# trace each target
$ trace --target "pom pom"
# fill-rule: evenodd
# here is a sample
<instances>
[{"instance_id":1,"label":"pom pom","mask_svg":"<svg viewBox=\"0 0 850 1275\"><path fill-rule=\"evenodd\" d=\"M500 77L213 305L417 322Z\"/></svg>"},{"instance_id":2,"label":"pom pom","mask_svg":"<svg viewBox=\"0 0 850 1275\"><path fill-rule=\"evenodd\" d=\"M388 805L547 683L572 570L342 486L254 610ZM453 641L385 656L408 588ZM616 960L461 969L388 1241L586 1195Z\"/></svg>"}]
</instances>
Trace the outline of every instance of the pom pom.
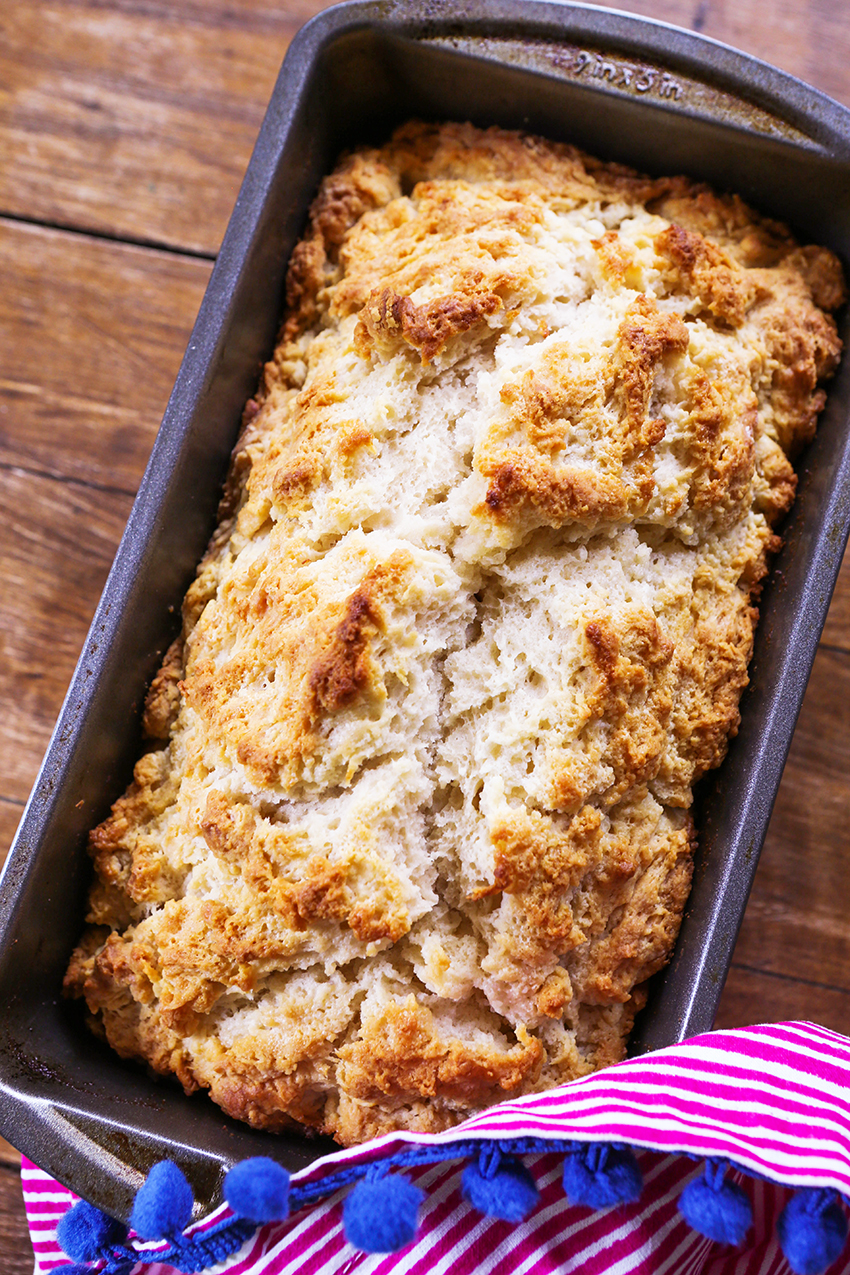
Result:
<instances>
[{"instance_id":1,"label":"pom pom","mask_svg":"<svg viewBox=\"0 0 850 1275\"><path fill-rule=\"evenodd\" d=\"M725 1244L738 1245L743 1241L753 1222L752 1208L748 1198L742 1189L735 1184L724 1180L726 1169L723 1164L708 1162L703 1177L692 1182L685 1188L679 1199L679 1209L691 1227L711 1240Z\"/></svg>"},{"instance_id":2,"label":"pom pom","mask_svg":"<svg viewBox=\"0 0 850 1275\"><path fill-rule=\"evenodd\" d=\"M532 1211L540 1196L533 1178L525 1166L513 1157L502 1155L496 1147L483 1149L477 1161L467 1167L462 1178L463 1195L475 1209L488 1216L511 1222L520 1222Z\"/></svg>"},{"instance_id":3,"label":"pom pom","mask_svg":"<svg viewBox=\"0 0 850 1275\"><path fill-rule=\"evenodd\" d=\"M191 1218L193 1195L188 1182L181 1170L171 1161L162 1161L153 1166L135 1200L131 1217L131 1225L141 1239L148 1240L167 1238L180 1233Z\"/></svg>"},{"instance_id":4,"label":"pom pom","mask_svg":"<svg viewBox=\"0 0 850 1275\"><path fill-rule=\"evenodd\" d=\"M61 1275L92 1275L91 1267L89 1265L69 1264L64 1264L57 1267L53 1267L52 1271L58 1272Z\"/></svg>"},{"instance_id":5,"label":"pom pom","mask_svg":"<svg viewBox=\"0 0 850 1275\"><path fill-rule=\"evenodd\" d=\"M382 1253L398 1251L411 1242L416 1234L418 1210L425 1193L417 1188L403 1175L368 1178L356 1185L345 1201L343 1213L344 1228L347 1239L355 1247L365 1252Z\"/></svg>"},{"instance_id":6,"label":"pom pom","mask_svg":"<svg viewBox=\"0 0 850 1275\"><path fill-rule=\"evenodd\" d=\"M123 1243L127 1235L127 1227L85 1201L78 1201L62 1218L57 1227L57 1240L63 1251L76 1262L91 1262L97 1260L104 1248Z\"/></svg>"},{"instance_id":7,"label":"pom pom","mask_svg":"<svg viewBox=\"0 0 850 1275\"><path fill-rule=\"evenodd\" d=\"M819 1275L833 1263L843 1250L848 1235L848 1225L836 1193L826 1189L805 1189L798 1192L788 1201L777 1222L777 1230L781 1246L793 1271L798 1275Z\"/></svg>"},{"instance_id":8,"label":"pom pom","mask_svg":"<svg viewBox=\"0 0 850 1275\"><path fill-rule=\"evenodd\" d=\"M569 1201L595 1209L605 1209L614 1205L631 1203L639 1199L643 1186L641 1170L631 1149L623 1144L583 1144L565 1159L562 1184Z\"/></svg>"},{"instance_id":9,"label":"pom pom","mask_svg":"<svg viewBox=\"0 0 850 1275\"><path fill-rule=\"evenodd\" d=\"M229 1171L224 1180L224 1195L228 1204L237 1215L259 1224L287 1218L289 1214L290 1175L277 1162L267 1157L256 1157L242 1162Z\"/></svg>"}]
</instances>

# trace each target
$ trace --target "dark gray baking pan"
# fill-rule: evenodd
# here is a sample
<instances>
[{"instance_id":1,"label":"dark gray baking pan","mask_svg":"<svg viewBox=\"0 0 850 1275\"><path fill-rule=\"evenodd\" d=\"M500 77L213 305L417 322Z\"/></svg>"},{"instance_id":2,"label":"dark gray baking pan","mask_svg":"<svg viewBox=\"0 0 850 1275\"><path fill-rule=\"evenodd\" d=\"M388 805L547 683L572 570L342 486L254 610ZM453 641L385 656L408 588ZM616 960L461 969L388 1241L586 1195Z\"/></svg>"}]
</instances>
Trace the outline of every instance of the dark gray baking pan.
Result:
<instances>
[{"instance_id":1,"label":"dark gray baking pan","mask_svg":"<svg viewBox=\"0 0 850 1275\"><path fill-rule=\"evenodd\" d=\"M203 1209L217 1202L222 1175L234 1160L267 1153L295 1170L330 1148L323 1140L260 1134L229 1120L202 1094L193 1098L121 1061L89 1036L78 1006L63 1002L59 991L68 956L79 935L90 871L84 839L128 781L139 744L138 715L145 687L174 631L176 611L212 528L220 486L242 409L276 334L286 262L320 177L351 143L383 138L404 118L462 119L528 129L657 174L682 172L738 192L765 212L786 219L803 241L826 243L850 262L850 112L791 78L705 38L612 11L567 4L485 0L378 1L331 8L302 29L288 53L127 528L0 886L0 1128L43 1168L113 1214L124 1215L150 1164L168 1155L184 1167ZM674 961L655 981L631 1047L637 1051L668 1045L711 1026L850 524L850 361L846 361L831 390L817 438L804 457L798 499L784 530L786 544L767 588L741 730L723 766L704 784L699 805L700 850L695 882Z\"/></svg>"}]
</instances>

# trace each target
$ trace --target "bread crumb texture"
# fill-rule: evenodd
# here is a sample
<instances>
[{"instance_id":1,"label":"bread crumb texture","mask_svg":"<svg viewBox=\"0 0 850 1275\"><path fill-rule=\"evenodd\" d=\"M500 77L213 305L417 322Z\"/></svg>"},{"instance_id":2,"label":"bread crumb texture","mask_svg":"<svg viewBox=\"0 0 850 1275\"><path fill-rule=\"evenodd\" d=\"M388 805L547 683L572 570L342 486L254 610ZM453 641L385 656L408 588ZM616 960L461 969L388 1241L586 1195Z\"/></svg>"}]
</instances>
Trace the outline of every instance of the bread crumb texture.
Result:
<instances>
[{"instance_id":1,"label":"bread crumb texture","mask_svg":"<svg viewBox=\"0 0 850 1275\"><path fill-rule=\"evenodd\" d=\"M184 626L149 694L144 726L151 741L130 788L90 837L96 872L86 932L66 978L116 1051L210 1094L229 1114L271 1131L303 1124L350 1144L396 1128L439 1131L496 1101L564 1082L619 1059L647 979L669 959L688 893L695 836L689 812L694 781L720 762L736 729L757 613L752 604L797 481L788 458L811 437L840 348L830 311L844 300L840 266L827 249L799 247L783 227L682 178L652 180L538 138L468 126L407 124L382 148L351 153L324 182L290 264L283 336L245 413L215 535L185 602Z\"/></svg>"}]
</instances>

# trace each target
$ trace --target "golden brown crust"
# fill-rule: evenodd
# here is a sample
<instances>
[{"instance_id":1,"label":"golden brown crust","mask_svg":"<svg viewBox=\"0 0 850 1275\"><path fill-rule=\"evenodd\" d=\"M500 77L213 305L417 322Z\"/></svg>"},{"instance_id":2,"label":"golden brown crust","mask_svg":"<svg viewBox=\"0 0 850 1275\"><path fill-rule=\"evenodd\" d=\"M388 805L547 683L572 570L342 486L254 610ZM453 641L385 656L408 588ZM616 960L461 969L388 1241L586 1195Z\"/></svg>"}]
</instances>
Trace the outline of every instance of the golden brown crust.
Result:
<instances>
[{"instance_id":1,"label":"golden brown crust","mask_svg":"<svg viewBox=\"0 0 850 1275\"><path fill-rule=\"evenodd\" d=\"M681 287L691 296L697 298L712 315L733 327L740 327L758 296L758 285L751 272L740 268L719 248L701 235L676 224L672 224L656 238L656 247L660 254L668 258L670 265L669 273L674 287Z\"/></svg>"},{"instance_id":2,"label":"golden brown crust","mask_svg":"<svg viewBox=\"0 0 850 1275\"><path fill-rule=\"evenodd\" d=\"M342 1087L354 1100L379 1102L383 1096L398 1100L437 1099L442 1103L468 1108L477 1105L483 1095L485 1103L511 1096L538 1073L544 1057L541 1043L520 1030L517 1044L505 1052L486 1046L468 1045L458 1039L446 1042L435 1028L431 1012L411 995L405 1002L393 1005L363 1024L356 1040L340 1049Z\"/></svg>"},{"instance_id":3,"label":"golden brown crust","mask_svg":"<svg viewBox=\"0 0 850 1275\"><path fill-rule=\"evenodd\" d=\"M487 1103L573 1078L619 1059L649 978L669 959L687 897L694 845L692 784L721 761L737 725L757 615L754 604L797 480L789 459L811 435L841 348L829 311L845 300L842 270L827 249L798 246L784 227L683 178L650 179L558 144L497 129L411 123L383 147L350 154L323 183L290 264L282 336L245 411L213 538L183 607L183 626L147 696L143 728L155 746L138 761L131 786L90 838L96 874L86 932L65 976L115 1050L209 1093L226 1112L265 1130L307 1126L351 1143L397 1128L444 1130Z\"/></svg>"},{"instance_id":4,"label":"golden brown crust","mask_svg":"<svg viewBox=\"0 0 850 1275\"><path fill-rule=\"evenodd\" d=\"M180 681L183 675L183 639L181 634L168 648L161 667L152 682L146 698L142 723L144 735L155 740L167 740L176 721L180 704Z\"/></svg>"}]
</instances>

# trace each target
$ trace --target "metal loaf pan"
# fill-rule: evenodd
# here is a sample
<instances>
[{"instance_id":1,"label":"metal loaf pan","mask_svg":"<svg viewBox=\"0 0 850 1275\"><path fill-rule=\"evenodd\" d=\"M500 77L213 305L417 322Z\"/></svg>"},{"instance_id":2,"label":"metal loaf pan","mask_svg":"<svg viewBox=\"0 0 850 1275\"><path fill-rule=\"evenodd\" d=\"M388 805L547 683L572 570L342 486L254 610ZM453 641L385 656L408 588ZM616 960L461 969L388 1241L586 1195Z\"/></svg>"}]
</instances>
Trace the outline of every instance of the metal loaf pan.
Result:
<instances>
[{"instance_id":1,"label":"metal loaf pan","mask_svg":"<svg viewBox=\"0 0 850 1275\"><path fill-rule=\"evenodd\" d=\"M826 243L850 262L850 112L790 77L703 37L612 11L569 4L484 0L378 0L330 8L303 28L287 55L123 540L0 886L0 995L5 1011L0 1029L0 1128L44 1169L113 1214L124 1217L149 1165L168 1155L182 1165L204 1210L218 1200L223 1172L238 1158L268 1153L295 1170L330 1148L323 1140L257 1133L228 1119L203 1095L188 1099L170 1083L153 1084L142 1070L123 1063L85 1030L79 1006L64 1003L58 991L70 952L79 935L90 872L84 839L127 783L139 744L138 716L146 685L174 631L175 614L214 524L218 493L244 404L274 343L286 264L318 182L346 145L386 137L395 123L414 116L525 128L656 174L682 172L741 194L761 210L789 222L802 241ZM850 361L844 360L815 440L803 458L798 499L784 529L786 542L766 591L741 730L723 766L704 782L699 803L700 848L694 886L674 960L655 982L631 1045L634 1052L667 1045L711 1027L850 524Z\"/></svg>"}]
</instances>

